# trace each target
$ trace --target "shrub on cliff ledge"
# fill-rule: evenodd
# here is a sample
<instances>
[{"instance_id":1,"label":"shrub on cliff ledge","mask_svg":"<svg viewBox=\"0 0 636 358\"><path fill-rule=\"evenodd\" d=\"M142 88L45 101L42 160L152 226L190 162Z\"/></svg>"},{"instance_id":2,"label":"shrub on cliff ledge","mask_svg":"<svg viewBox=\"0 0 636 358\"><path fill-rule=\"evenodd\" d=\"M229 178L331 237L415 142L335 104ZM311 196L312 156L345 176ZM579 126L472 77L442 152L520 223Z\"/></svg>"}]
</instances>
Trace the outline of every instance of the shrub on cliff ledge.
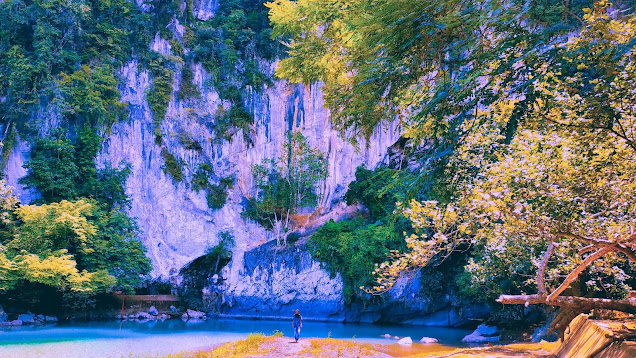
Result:
<instances>
[{"instance_id":1,"label":"shrub on cliff ledge","mask_svg":"<svg viewBox=\"0 0 636 358\"><path fill-rule=\"evenodd\" d=\"M344 283L344 296L349 303L362 295L363 291L359 287L368 285L374 282L373 272L375 265L385 261L391 250L403 249L405 245L403 239L397 232L392 224L373 224L365 226L363 220L351 220L336 222L331 220L311 236L312 250L312 256L317 260L325 264L326 268L333 278L340 272Z\"/></svg>"}]
</instances>

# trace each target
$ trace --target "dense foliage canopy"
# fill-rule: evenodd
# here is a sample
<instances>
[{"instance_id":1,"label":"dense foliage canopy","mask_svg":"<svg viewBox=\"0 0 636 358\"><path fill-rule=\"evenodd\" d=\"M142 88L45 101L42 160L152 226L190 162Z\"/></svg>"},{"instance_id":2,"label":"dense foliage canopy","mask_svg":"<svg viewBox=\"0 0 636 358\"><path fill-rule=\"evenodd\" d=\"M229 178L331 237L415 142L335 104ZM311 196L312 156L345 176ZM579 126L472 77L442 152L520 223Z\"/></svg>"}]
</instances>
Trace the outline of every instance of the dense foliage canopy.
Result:
<instances>
[{"instance_id":1,"label":"dense foliage canopy","mask_svg":"<svg viewBox=\"0 0 636 358\"><path fill-rule=\"evenodd\" d=\"M275 35L288 36L289 57L281 62L277 74L296 82L324 81L327 104L334 113L334 124L344 132L369 137L379 124L399 120L411 145L407 155L421 164L414 173L418 177L401 206L414 231L407 234L407 252L394 251L392 261L377 266L378 281L369 292L387 291L404 273L441 260L459 250L471 249L472 257L466 266L468 291L483 299L505 293L538 293L528 299L502 296L501 303L564 303L558 296L567 291L576 296L622 298L633 285L635 196L634 168L636 74L634 70L635 18L633 2L581 1L558 2L492 1L470 2L447 1L417 2L396 0L376 1L278 0L268 4ZM575 301L581 307L588 308L599 301Z\"/></svg>"}]
</instances>

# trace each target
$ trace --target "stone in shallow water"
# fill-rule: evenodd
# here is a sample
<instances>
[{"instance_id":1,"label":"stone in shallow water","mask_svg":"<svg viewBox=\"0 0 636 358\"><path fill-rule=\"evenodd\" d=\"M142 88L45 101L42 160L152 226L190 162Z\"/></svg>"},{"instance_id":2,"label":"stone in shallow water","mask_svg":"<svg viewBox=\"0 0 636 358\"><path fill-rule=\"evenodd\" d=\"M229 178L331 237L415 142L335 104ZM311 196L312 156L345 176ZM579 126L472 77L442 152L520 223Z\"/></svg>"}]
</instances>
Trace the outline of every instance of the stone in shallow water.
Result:
<instances>
[{"instance_id":1,"label":"stone in shallow water","mask_svg":"<svg viewBox=\"0 0 636 358\"><path fill-rule=\"evenodd\" d=\"M391 335L387 333L388 334L383 334L382 337L387 338L392 338L392 336Z\"/></svg>"},{"instance_id":2,"label":"stone in shallow water","mask_svg":"<svg viewBox=\"0 0 636 358\"><path fill-rule=\"evenodd\" d=\"M413 343L411 337L406 337L401 339L396 343L403 345L411 345Z\"/></svg>"},{"instance_id":3,"label":"stone in shallow water","mask_svg":"<svg viewBox=\"0 0 636 358\"><path fill-rule=\"evenodd\" d=\"M158 315L158 311L155 306L151 306L148 311L149 314L152 315Z\"/></svg>"},{"instance_id":4,"label":"stone in shallow water","mask_svg":"<svg viewBox=\"0 0 636 358\"><path fill-rule=\"evenodd\" d=\"M429 343L437 343L438 341L437 339L429 337L424 337L419 341L422 343L428 344Z\"/></svg>"}]
</instances>

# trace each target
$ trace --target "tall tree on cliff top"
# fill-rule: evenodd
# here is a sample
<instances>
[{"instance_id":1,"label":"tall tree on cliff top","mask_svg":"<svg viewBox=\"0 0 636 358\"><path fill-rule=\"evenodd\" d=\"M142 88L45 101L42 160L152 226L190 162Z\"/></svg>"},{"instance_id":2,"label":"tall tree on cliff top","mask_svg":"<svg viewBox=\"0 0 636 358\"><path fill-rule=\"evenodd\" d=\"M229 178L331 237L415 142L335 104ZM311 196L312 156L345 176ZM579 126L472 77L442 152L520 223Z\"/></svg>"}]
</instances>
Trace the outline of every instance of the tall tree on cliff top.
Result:
<instances>
[{"instance_id":1,"label":"tall tree on cliff top","mask_svg":"<svg viewBox=\"0 0 636 358\"><path fill-rule=\"evenodd\" d=\"M635 102L636 92L634 50L636 22L631 1L613 5L605 1L540 2L492 1L473 2L445 1L418 2L402 1L360 1L280 0L269 4L275 34L289 36L290 57L282 61L277 74L297 82L325 81L326 103L332 109L336 127L368 137L380 122L398 117L405 126L405 135L418 144L433 143L430 158L445 158L436 164L445 166L445 177L437 182L451 194L442 201L411 202L403 207L417 232L408 239L409 251L378 267L378 284L369 291L378 293L390 288L397 278L413 269L433 263L471 244L477 253L466 268L475 287L486 284L496 267L512 275L535 273L536 277L512 288L516 291L535 295L501 296L500 303L543 303L574 306L582 310L597 306L635 311L636 305L629 300L604 300L597 297L623 298L629 288L630 259L636 261L634 227L636 218L635 147ZM578 280L586 297L561 297ZM567 40L578 28L581 32ZM586 282L578 279L585 272Z\"/></svg>"}]
</instances>

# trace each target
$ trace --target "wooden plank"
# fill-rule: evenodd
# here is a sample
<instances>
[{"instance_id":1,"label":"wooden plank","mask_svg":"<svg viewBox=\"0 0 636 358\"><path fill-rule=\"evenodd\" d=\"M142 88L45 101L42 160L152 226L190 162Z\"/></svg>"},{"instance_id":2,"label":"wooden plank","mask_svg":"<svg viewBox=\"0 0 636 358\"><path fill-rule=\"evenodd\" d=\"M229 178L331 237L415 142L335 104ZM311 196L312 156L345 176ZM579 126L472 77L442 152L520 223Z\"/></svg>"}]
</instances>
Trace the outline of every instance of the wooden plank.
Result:
<instances>
[{"instance_id":1,"label":"wooden plank","mask_svg":"<svg viewBox=\"0 0 636 358\"><path fill-rule=\"evenodd\" d=\"M179 296L175 295L126 295L114 294L114 298L115 297L120 300L125 300L125 302L176 302L180 301Z\"/></svg>"}]
</instances>

